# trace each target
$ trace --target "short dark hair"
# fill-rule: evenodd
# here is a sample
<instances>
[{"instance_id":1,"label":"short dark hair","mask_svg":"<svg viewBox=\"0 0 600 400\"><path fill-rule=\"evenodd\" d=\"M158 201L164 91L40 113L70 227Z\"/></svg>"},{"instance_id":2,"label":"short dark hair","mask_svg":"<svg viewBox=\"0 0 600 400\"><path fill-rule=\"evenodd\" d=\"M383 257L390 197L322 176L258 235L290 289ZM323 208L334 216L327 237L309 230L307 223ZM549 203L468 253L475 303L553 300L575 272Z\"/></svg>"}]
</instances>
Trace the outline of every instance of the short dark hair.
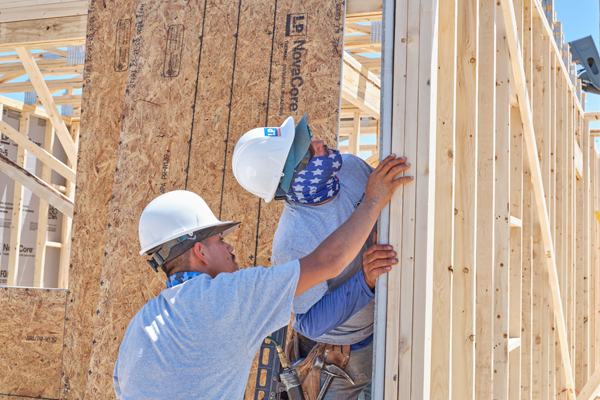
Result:
<instances>
[{"instance_id":1,"label":"short dark hair","mask_svg":"<svg viewBox=\"0 0 600 400\"><path fill-rule=\"evenodd\" d=\"M183 253L179 256L163 264L161 267L163 271L166 275L168 277L173 274L173 270L187 267L186 266L189 262L189 250Z\"/></svg>"}]
</instances>

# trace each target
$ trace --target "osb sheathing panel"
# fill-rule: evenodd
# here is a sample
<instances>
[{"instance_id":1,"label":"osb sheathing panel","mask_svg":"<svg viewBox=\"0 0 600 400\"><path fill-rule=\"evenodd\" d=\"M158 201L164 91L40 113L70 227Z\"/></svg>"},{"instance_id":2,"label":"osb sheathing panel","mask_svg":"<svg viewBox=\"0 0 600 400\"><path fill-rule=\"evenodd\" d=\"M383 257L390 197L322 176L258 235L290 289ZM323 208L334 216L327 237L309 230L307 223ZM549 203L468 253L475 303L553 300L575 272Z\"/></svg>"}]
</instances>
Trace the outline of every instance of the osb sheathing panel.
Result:
<instances>
[{"instance_id":1,"label":"osb sheathing panel","mask_svg":"<svg viewBox=\"0 0 600 400\"><path fill-rule=\"evenodd\" d=\"M67 299L67 320L65 330L65 341L63 375L61 387L61 397L65 399L83 399L88 372L94 322L104 250L120 130L135 7L135 1L121 0L107 2L91 0L89 7L86 53L77 175L77 185L73 223L73 242L69 275L69 289Z\"/></svg>"},{"instance_id":2,"label":"osb sheathing panel","mask_svg":"<svg viewBox=\"0 0 600 400\"><path fill-rule=\"evenodd\" d=\"M60 383L64 334L66 290L45 289L4 288L0 290L0 352L0 393L4 395L14 395L58 399Z\"/></svg>"},{"instance_id":3,"label":"osb sheathing panel","mask_svg":"<svg viewBox=\"0 0 600 400\"><path fill-rule=\"evenodd\" d=\"M258 228L263 227L261 249L265 265L269 265L268 255L278 213L260 211L258 199L245 192L235 181L230 166L234 145L243 133L256 126L278 125L290 114L298 117L309 111L316 136L325 138L332 147L335 142L339 106L343 9L342 3L263 1L208 0L183 2L138 1L120 139L97 308L89 376L86 388L88 398L113 398L112 374L120 343L130 320L149 298L155 297L164 286L164 274L154 274L138 254L137 227L141 211L153 199L163 192L186 188L201 194L220 218L241 220L243 224L230 238L242 268L256 265ZM297 50L297 74L304 80L297 94L290 86L294 40L304 41ZM305 24L296 31L291 31L293 16L297 24ZM282 83L284 62L288 71ZM259 224L259 212L262 219L273 219Z\"/></svg>"}]
</instances>

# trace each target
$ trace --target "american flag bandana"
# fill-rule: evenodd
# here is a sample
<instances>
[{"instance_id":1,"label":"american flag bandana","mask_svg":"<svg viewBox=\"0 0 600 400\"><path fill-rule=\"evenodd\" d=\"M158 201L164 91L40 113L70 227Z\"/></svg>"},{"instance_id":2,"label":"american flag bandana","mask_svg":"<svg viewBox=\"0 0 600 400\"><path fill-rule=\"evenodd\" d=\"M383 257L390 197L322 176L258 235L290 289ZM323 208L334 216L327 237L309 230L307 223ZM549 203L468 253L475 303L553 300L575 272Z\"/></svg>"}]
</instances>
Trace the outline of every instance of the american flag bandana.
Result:
<instances>
[{"instance_id":1,"label":"american flag bandana","mask_svg":"<svg viewBox=\"0 0 600 400\"><path fill-rule=\"evenodd\" d=\"M186 281L202 274L200 272L192 271L185 271L183 272L178 272L174 274L167 278L166 283L166 287L169 288L185 282Z\"/></svg>"},{"instance_id":2,"label":"american flag bandana","mask_svg":"<svg viewBox=\"0 0 600 400\"><path fill-rule=\"evenodd\" d=\"M300 171L290 186L290 190L287 194L287 200L305 204L315 204L323 202L332 198L339 192L340 188L339 178L336 176L340 170L342 165L342 157L339 151L335 150L332 154L318 157L313 157L302 171Z\"/></svg>"}]
</instances>

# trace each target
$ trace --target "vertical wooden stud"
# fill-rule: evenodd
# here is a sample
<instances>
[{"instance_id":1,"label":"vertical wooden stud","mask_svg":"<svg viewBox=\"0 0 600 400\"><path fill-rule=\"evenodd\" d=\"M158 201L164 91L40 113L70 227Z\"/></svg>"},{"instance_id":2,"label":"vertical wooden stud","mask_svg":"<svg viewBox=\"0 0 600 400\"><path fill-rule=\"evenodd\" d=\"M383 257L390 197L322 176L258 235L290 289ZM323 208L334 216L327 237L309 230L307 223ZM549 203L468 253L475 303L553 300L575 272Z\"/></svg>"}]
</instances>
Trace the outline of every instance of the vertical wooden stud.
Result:
<instances>
[{"instance_id":1,"label":"vertical wooden stud","mask_svg":"<svg viewBox=\"0 0 600 400\"><path fill-rule=\"evenodd\" d=\"M500 4L496 5L496 14L500 16L496 21L496 68L495 149L494 226L493 295L493 368L492 374L493 386L493 400L508 399L508 361L509 316L510 230L510 128L510 74L509 53L505 27Z\"/></svg>"},{"instance_id":2,"label":"vertical wooden stud","mask_svg":"<svg viewBox=\"0 0 600 400\"><path fill-rule=\"evenodd\" d=\"M40 198L38 217L38 226L36 236L36 254L34 264L34 287L41 287L43 279L46 253L47 231L47 226L49 205L46 201ZM52 154L54 143L54 130L50 121L46 120L44 146L45 150ZM41 179L45 182L50 183L51 175L51 169L47 164L43 164L42 169L42 174Z\"/></svg>"},{"instance_id":3,"label":"vertical wooden stud","mask_svg":"<svg viewBox=\"0 0 600 400\"><path fill-rule=\"evenodd\" d=\"M17 286L18 282L18 274L20 239L22 228L22 221L23 201L24 189L22 185L15 181L14 186L13 202L10 235L9 255L8 262L8 275L7 286ZM19 132L27 137L29 132L30 113L23 111L20 116ZM25 168L26 152L22 146L17 146L17 152L16 163Z\"/></svg>"},{"instance_id":4,"label":"vertical wooden stud","mask_svg":"<svg viewBox=\"0 0 600 400\"><path fill-rule=\"evenodd\" d=\"M431 399L442 400L451 398L451 391L452 299L452 278L455 271L453 256L454 234L454 156L456 97L457 0L439 2L439 21L437 113L436 152L436 190L434 240L437 244L434 248L432 332L431 389Z\"/></svg>"},{"instance_id":5,"label":"vertical wooden stud","mask_svg":"<svg viewBox=\"0 0 600 400\"><path fill-rule=\"evenodd\" d=\"M476 184L477 180L477 153L478 119L478 71L481 67L482 60L479 53L479 30L480 26L479 0L464 0L458 2L457 45L457 76L455 162L456 169L455 178L454 254L454 262L452 310L452 394L451 398L473 400L475 384L475 290L476 268L475 264L477 212L476 208L477 200Z\"/></svg>"}]
</instances>

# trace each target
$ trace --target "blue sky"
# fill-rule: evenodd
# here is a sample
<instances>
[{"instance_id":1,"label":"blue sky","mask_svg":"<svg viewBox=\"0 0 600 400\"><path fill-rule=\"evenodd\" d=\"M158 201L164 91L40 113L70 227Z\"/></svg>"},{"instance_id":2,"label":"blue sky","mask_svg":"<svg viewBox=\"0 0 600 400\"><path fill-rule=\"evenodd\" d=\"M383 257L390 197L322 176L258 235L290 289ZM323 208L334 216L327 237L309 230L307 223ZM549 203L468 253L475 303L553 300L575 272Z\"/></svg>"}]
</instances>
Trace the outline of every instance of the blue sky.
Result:
<instances>
[{"instance_id":1,"label":"blue sky","mask_svg":"<svg viewBox=\"0 0 600 400\"><path fill-rule=\"evenodd\" d=\"M599 31L600 27L599 20L599 0L555 0L555 7L557 15L557 20L562 22L562 27L566 42L568 42L592 35L597 48L600 42L599 39ZM600 95L596 95L588 93L586 95L586 111L600 111ZM599 122L589 124L591 128L600 128ZM597 139L596 144L600 150L599 142Z\"/></svg>"}]
</instances>

